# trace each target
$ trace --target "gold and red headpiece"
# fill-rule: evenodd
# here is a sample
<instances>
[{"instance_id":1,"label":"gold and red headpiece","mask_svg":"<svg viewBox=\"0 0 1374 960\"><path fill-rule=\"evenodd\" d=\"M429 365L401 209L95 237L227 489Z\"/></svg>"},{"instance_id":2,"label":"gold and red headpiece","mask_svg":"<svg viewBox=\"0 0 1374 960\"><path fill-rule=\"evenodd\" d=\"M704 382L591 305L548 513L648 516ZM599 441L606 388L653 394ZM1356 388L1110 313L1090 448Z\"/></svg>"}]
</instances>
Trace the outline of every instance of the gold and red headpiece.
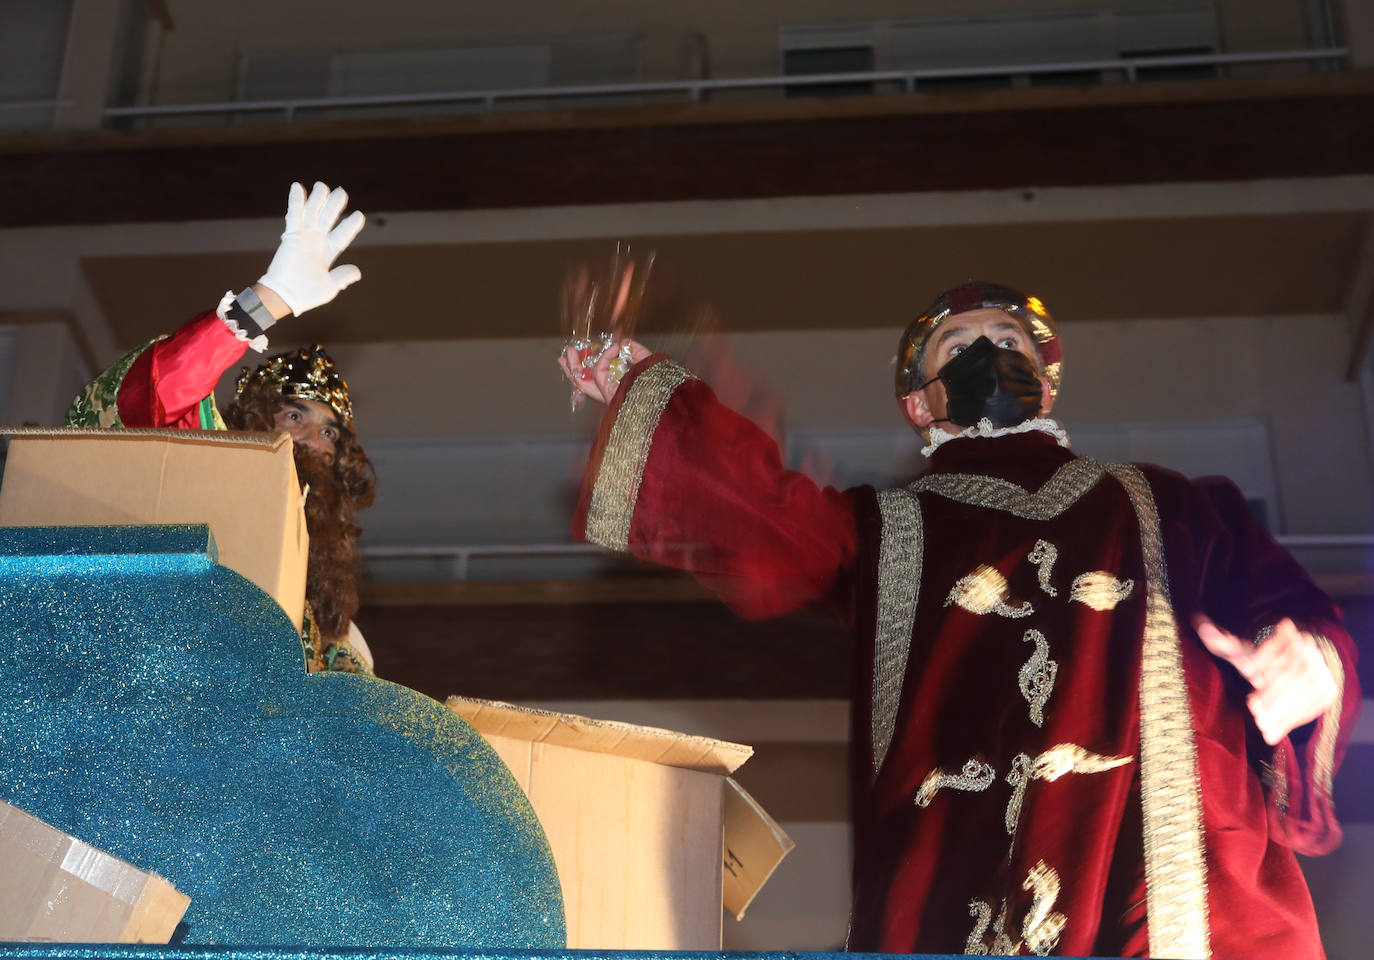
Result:
<instances>
[{"instance_id":1,"label":"gold and red headpiece","mask_svg":"<svg viewBox=\"0 0 1374 960\"><path fill-rule=\"evenodd\" d=\"M236 397L249 385L265 384L288 398L318 401L330 407L341 419L346 427L352 428L352 406L347 382L340 376L333 361L320 344L302 348L275 355L251 372L245 366L236 382Z\"/></svg>"},{"instance_id":2,"label":"gold and red headpiece","mask_svg":"<svg viewBox=\"0 0 1374 960\"><path fill-rule=\"evenodd\" d=\"M895 388L897 399L903 399L919 387L926 378L923 374L925 348L932 334L949 318L978 309L989 308L1000 310L1021 323L1036 344L1044 375L1049 383L1051 397L1057 396L1060 385L1062 368L1062 350L1055 322L1043 303L1038 298L1002 285L983 282L971 282L941 293L930 306L908 326L901 339L897 361Z\"/></svg>"}]
</instances>

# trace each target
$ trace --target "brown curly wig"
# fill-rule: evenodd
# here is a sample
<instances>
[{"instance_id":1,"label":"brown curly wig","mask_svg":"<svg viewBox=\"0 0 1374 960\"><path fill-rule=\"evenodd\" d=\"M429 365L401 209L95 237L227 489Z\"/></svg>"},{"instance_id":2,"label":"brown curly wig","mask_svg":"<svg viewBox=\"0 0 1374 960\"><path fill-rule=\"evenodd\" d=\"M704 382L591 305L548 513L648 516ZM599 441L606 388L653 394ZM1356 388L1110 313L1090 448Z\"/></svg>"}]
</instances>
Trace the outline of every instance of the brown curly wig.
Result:
<instances>
[{"instance_id":1,"label":"brown curly wig","mask_svg":"<svg viewBox=\"0 0 1374 960\"><path fill-rule=\"evenodd\" d=\"M359 568L355 543L362 530L353 521L356 513L372 504L376 491L375 471L351 427L341 425L332 465L306 448L295 446L294 456L301 487L309 486L305 509L310 541L306 593L316 624L327 641L346 636L349 623L359 607L358 592ZM267 384L248 384L223 414L226 425L238 430L277 432L274 420L288 399Z\"/></svg>"}]
</instances>

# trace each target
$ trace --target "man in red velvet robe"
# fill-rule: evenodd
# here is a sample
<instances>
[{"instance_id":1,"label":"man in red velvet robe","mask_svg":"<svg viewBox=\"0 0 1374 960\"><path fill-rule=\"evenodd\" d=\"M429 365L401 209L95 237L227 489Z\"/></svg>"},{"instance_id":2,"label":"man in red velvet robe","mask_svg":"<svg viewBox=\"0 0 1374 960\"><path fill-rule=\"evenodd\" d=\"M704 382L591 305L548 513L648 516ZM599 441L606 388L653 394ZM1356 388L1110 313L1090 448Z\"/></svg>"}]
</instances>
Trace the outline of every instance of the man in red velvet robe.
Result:
<instances>
[{"instance_id":1,"label":"man in red velvet robe","mask_svg":"<svg viewBox=\"0 0 1374 960\"><path fill-rule=\"evenodd\" d=\"M1043 303L1002 287L974 283L943 294L904 336L898 393L904 416L929 439L930 470L904 489L823 489L782 465L774 442L675 362L627 341L628 373L617 383L611 350L586 374L572 352L560 362L579 390L607 403L574 521L575 536L691 572L745 617L777 616L818 602L836 609L856 637L853 703L854 856L850 949L896 952L1289 958L1322 956L1313 907L1293 852L1321 854L1340 842L1330 784L1360 702L1352 644L1332 603L1255 522L1235 485L1217 478L1194 481L1150 465L1103 464L1073 455L1049 412L1060 382L1059 337ZM1002 399L1028 408L1002 424L966 415L949 432L957 358L966 352L1029 370Z\"/></svg>"}]
</instances>

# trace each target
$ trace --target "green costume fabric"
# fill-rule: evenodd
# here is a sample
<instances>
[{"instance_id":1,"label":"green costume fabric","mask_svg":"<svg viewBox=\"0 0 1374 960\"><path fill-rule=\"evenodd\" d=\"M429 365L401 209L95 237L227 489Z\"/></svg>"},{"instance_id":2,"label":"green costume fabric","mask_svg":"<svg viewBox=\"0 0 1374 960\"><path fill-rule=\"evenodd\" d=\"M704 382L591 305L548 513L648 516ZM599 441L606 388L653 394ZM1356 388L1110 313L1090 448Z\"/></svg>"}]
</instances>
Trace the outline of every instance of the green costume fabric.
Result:
<instances>
[{"instance_id":1,"label":"green costume fabric","mask_svg":"<svg viewBox=\"0 0 1374 960\"><path fill-rule=\"evenodd\" d=\"M118 395L131 368L141 355L159 341L166 339L165 335L146 342L130 351L85 385L72 402L66 414L64 425L78 427L105 428L121 428L125 426L118 412ZM226 430L227 426L223 420L212 393L200 401L199 416L202 429Z\"/></svg>"}]
</instances>

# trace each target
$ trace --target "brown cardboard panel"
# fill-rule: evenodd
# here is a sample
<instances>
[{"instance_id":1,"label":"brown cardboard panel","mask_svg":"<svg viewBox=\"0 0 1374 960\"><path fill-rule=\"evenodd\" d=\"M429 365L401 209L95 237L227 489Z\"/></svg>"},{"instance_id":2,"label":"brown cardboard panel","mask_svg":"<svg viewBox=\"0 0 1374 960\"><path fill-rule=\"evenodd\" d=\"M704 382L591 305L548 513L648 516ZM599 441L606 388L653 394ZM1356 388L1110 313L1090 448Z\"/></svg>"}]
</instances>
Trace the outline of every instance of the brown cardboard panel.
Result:
<instances>
[{"instance_id":1,"label":"brown cardboard panel","mask_svg":"<svg viewBox=\"0 0 1374 960\"><path fill-rule=\"evenodd\" d=\"M721 942L725 777L753 753L745 746L660 729L518 707L511 704L451 696L447 705L474 725L503 760L529 798L549 840L562 884L570 948L717 950ZM750 867L748 879L737 886L732 902L747 904L781 858L778 848L791 843L755 803L735 817L737 829L748 835L735 842Z\"/></svg>"},{"instance_id":2,"label":"brown cardboard panel","mask_svg":"<svg viewBox=\"0 0 1374 960\"><path fill-rule=\"evenodd\" d=\"M0 875L0 940L167 943L191 901L164 880L86 844L0 800L0 861L6 868Z\"/></svg>"},{"instance_id":3,"label":"brown cardboard panel","mask_svg":"<svg viewBox=\"0 0 1374 960\"><path fill-rule=\"evenodd\" d=\"M556 745L574 746L581 751L604 753L723 776L732 773L754 753L752 747L663 729L521 707L506 703L451 695L447 705L482 733Z\"/></svg>"},{"instance_id":4,"label":"brown cardboard panel","mask_svg":"<svg viewBox=\"0 0 1374 960\"><path fill-rule=\"evenodd\" d=\"M493 735L485 735L524 787L549 839L562 884L569 948L599 949L718 949L721 937L719 847L721 804L720 778L715 775L574 748Z\"/></svg>"},{"instance_id":5,"label":"brown cardboard panel","mask_svg":"<svg viewBox=\"0 0 1374 960\"><path fill-rule=\"evenodd\" d=\"M786 855L795 847L795 843L745 789L728 776L724 782L724 852L723 905L737 920L743 920L749 905Z\"/></svg>"},{"instance_id":6,"label":"brown cardboard panel","mask_svg":"<svg viewBox=\"0 0 1374 960\"><path fill-rule=\"evenodd\" d=\"M190 899L161 877L150 873L141 896L136 900L122 935L123 942L156 943L168 943L189 904Z\"/></svg>"},{"instance_id":7,"label":"brown cardboard panel","mask_svg":"<svg viewBox=\"0 0 1374 960\"><path fill-rule=\"evenodd\" d=\"M0 526L85 525L148 523L209 523L218 546L220 563L247 577L276 599L298 629L302 620L308 544L303 505L288 436L282 435L170 430L13 430L0 493Z\"/></svg>"}]
</instances>

